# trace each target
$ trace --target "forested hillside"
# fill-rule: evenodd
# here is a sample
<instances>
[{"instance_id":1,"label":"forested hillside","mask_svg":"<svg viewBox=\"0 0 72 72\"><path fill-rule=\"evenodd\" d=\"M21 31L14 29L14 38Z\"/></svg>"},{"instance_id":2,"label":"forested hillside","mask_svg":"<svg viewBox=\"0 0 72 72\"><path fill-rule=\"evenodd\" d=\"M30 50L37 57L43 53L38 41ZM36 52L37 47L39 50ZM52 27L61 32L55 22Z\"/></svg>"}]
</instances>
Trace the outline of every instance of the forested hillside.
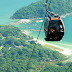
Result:
<instances>
[{"instance_id":1,"label":"forested hillside","mask_svg":"<svg viewBox=\"0 0 72 72\"><path fill-rule=\"evenodd\" d=\"M45 0L41 0L37 2L31 4L26 7L24 7L16 11L11 18L14 19L20 19L33 18L40 18L44 17L45 13ZM50 11L58 14L61 15L72 12L72 0L52 0L49 10Z\"/></svg>"},{"instance_id":2,"label":"forested hillside","mask_svg":"<svg viewBox=\"0 0 72 72\"><path fill-rule=\"evenodd\" d=\"M27 66L28 60L29 62L29 57L30 57L35 44L35 41L32 40L33 38L29 36L27 36L21 32L22 31L18 28L10 25L7 26L7 25L2 26L4 25L0 25L0 72L25 72ZM63 63L62 60L63 62L66 58L66 56L65 56L60 53L56 51L50 50L52 49L42 47L40 44L37 44L35 49L34 52L34 53L31 60L30 65L27 72L39 72L37 71L44 72L66 72L66 71L68 68L70 64L71 63ZM68 71L69 72L71 72L72 70L72 66L71 66Z\"/></svg>"}]
</instances>

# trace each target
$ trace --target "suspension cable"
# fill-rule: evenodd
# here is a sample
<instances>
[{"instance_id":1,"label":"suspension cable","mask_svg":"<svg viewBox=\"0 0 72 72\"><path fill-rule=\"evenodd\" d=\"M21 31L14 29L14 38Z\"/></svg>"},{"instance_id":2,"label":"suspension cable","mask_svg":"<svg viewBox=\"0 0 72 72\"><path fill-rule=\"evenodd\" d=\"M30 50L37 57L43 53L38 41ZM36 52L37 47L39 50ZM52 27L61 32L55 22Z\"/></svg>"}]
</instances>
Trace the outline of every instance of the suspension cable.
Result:
<instances>
[{"instance_id":1,"label":"suspension cable","mask_svg":"<svg viewBox=\"0 0 72 72\"><path fill-rule=\"evenodd\" d=\"M52 16L56 14L52 12L51 12L48 10L51 2L53 0L50 0L49 6L47 8L48 0L46 0L45 6L46 12L50 13Z\"/></svg>"},{"instance_id":2,"label":"suspension cable","mask_svg":"<svg viewBox=\"0 0 72 72\"><path fill-rule=\"evenodd\" d=\"M48 0L46 0L45 9L46 7L46 12L51 13L49 14L55 15L55 13L49 11L49 9L48 11L49 7L47 8L47 6ZM72 64L72 61L68 68L66 72L68 72L68 71ZM50 1L49 5L50 7L51 0Z\"/></svg>"},{"instance_id":3,"label":"suspension cable","mask_svg":"<svg viewBox=\"0 0 72 72\"><path fill-rule=\"evenodd\" d=\"M39 33L35 44L31 55L28 62L26 69L26 71L24 72L27 72L28 69L30 64L31 59L33 55L34 51L36 47L36 44L38 40L41 30L43 26L44 22L47 12L46 10L46 13L44 17L43 22L39 31ZM51 0L50 1L48 8L49 9L51 2ZM46 0L46 4L48 1L49 0ZM46 8L46 7L45 6L45 8Z\"/></svg>"},{"instance_id":4,"label":"suspension cable","mask_svg":"<svg viewBox=\"0 0 72 72\"><path fill-rule=\"evenodd\" d=\"M36 45L37 42L42 28L44 23L45 18L47 13L50 13L52 15L56 15L52 12L48 11L49 8L52 0L50 0L48 7L47 9L47 6L48 0L46 0L45 6L46 12L46 13L44 17L43 22L39 31L39 33L35 44L31 55L28 62L26 69L26 71L24 72L27 72L28 68L29 68L30 62L34 52ZM66 72L68 72L69 68L71 67L72 63L71 63Z\"/></svg>"}]
</instances>

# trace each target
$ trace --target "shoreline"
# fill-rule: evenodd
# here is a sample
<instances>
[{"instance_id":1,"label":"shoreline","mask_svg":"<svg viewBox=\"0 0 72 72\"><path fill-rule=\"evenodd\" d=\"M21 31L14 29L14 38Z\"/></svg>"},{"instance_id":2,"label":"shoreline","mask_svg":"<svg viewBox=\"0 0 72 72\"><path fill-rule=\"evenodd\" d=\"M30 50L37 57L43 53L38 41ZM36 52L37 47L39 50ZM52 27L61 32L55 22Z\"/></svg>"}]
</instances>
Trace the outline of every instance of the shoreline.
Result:
<instances>
[{"instance_id":1,"label":"shoreline","mask_svg":"<svg viewBox=\"0 0 72 72\"><path fill-rule=\"evenodd\" d=\"M33 19L16 19L16 20L19 20L17 22L13 23L11 25L16 25L20 23L20 24L28 24L28 23L31 23L33 20L36 20L36 23L43 22L43 18L33 18ZM62 18L65 18L66 16L72 15L72 12L71 13L66 13L67 14L61 15L60 17ZM38 19L40 19L39 21ZM14 19L15 20L15 19Z\"/></svg>"},{"instance_id":2,"label":"shoreline","mask_svg":"<svg viewBox=\"0 0 72 72\"><path fill-rule=\"evenodd\" d=\"M72 54L72 50L66 48L56 45L52 44L42 40L37 40L38 39L34 38L32 39L36 42L36 39L37 41L37 43L41 44L43 47L49 48L53 50L55 50L63 54L64 55L68 56ZM28 35L29 35L30 32L26 30L25 30L21 32L25 34Z\"/></svg>"},{"instance_id":3,"label":"shoreline","mask_svg":"<svg viewBox=\"0 0 72 72\"><path fill-rule=\"evenodd\" d=\"M72 54L72 51L68 49L66 49L60 46L58 46L53 44L42 41L44 41L38 40L37 44L38 43L41 44L43 47L44 45L48 45L48 47L51 46L59 49L56 49L56 51L59 51L61 53L65 55L71 55ZM21 19L20 22L22 21L22 24L23 22L28 23L31 22L31 20L35 20L35 19L42 19L42 18L35 18L35 19ZM71 13L66 13L65 15L61 15L62 18L65 18L67 16L72 14L72 12ZM25 31L25 32L22 33L26 34L27 36L28 32ZM38 23L38 22L42 22L42 20L39 21L39 20L36 20L36 21ZM34 41L36 41L36 39L33 39ZM61 49L62 51L60 51ZM27 34L26 34L27 33Z\"/></svg>"},{"instance_id":4,"label":"shoreline","mask_svg":"<svg viewBox=\"0 0 72 72\"><path fill-rule=\"evenodd\" d=\"M41 40L39 40L36 42L47 48L51 48L50 49L58 51L63 54L67 56L71 55L72 53L72 51L68 49L62 48L64 47L59 46L49 43L46 42ZM33 40L36 41L35 37Z\"/></svg>"},{"instance_id":5,"label":"shoreline","mask_svg":"<svg viewBox=\"0 0 72 72\"><path fill-rule=\"evenodd\" d=\"M65 18L67 16L72 15L72 12L68 13L65 14L60 16L60 17Z\"/></svg>"}]
</instances>

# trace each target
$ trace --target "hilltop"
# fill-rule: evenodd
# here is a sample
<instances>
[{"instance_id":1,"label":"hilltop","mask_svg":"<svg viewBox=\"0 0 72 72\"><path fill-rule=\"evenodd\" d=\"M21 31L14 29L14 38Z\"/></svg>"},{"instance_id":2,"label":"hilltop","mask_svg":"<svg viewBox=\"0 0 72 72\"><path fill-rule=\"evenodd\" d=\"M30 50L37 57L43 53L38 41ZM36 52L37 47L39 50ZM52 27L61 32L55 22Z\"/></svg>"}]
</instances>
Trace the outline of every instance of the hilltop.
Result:
<instances>
[{"instance_id":1,"label":"hilltop","mask_svg":"<svg viewBox=\"0 0 72 72\"><path fill-rule=\"evenodd\" d=\"M23 7L15 12L11 18L14 19L23 19L36 18L40 18L44 17L45 13L45 1L44 0L40 0L40 1L32 3L26 7ZM60 15L61 15L72 12L72 0L52 0L52 2L50 6L49 11L56 13Z\"/></svg>"}]
</instances>

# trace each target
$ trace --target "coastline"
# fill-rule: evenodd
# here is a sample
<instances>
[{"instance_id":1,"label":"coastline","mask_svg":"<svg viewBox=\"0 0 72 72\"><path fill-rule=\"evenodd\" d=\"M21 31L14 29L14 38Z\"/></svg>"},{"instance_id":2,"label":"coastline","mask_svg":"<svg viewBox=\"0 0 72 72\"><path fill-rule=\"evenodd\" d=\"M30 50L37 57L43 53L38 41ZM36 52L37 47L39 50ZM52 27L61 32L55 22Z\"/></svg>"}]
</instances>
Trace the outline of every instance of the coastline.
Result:
<instances>
[{"instance_id":1,"label":"coastline","mask_svg":"<svg viewBox=\"0 0 72 72\"><path fill-rule=\"evenodd\" d=\"M31 22L33 20L29 19L15 19L19 21L15 21L17 22L10 24L12 25L23 24L27 24Z\"/></svg>"},{"instance_id":2,"label":"coastline","mask_svg":"<svg viewBox=\"0 0 72 72\"><path fill-rule=\"evenodd\" d=\"M72 54L72 50L66 48L56 45L52 44L42 40L38 40L36 38L34 38L32 39L36 42L36 40L37 40L37 44L38 43L42 45L43 47L52 49L53 50L57 51L63 54L63 55L70 56ZM26 30L22 30L22 34L23 33L27 35L31 34L30 33L30 31Z\"/></svg>"},{"instance_id":3,"label":"coastline","mask_svg":"<svg viewBox=\"0 0 72 72\"><path fill-rule=\"evenodd\" d=\"M63 54L67 56L71 55L72 53L72 51L68 49L63 48L63 47L52 44L41 40L39 40L36 42L47 48L51 48L50 49L58 51ZM33 40L36 41L35 37Z\"/></svg>"},{"instance_id":4,"label":"coastline","mask_svg":"<svg viewBox=\"0 0 72 72\"><path fill-rule=\"evenodd\" d=\"M30 23L35 20L36 20L36 24L37 23L43 22L43 18L35 18L31 19L18 19L18 21L15 21L17 22L10 24L12 25L16 25L20 23L21 24L26 24ZM71 13L67 13L63 15L59 16L62 18L64 18L69 15L72 15L72 11ZM16 20L17 20L17 19L16 18ZM38 20L39 19L41 20Z\"/></svg>"},{"instance_id":5,"label":"coastline","mask_svg":"<svg viewBox=\"0 0 72 72\"><path fill-rule=\"evenodd\" d=\"M67 13L63 15L59 16L62 18L64 18L69 15L72 15L72 11L71 13Z\"/></svg>"},{"instance_id":6,"label":"coastline","mask_svg":"<svg viewBox=\"0 0 72 72\"><path fill-rule=\"evenodd\" d=\"M42 46L46 46L52 48L50 47L54 47L51 49L55 48L55 50L60 52L61 53L65 55L71 55L72 53L72 51L68 49L62 48L64 47L59 46L49 43L48 43L44 41L38 40L37 44L38 43L42 45ZM36 21L36 23L42 22L42 21L42 18L36 18L34 19L20 19L19 23L26 23L24 24L31 22L33 20L36 20ZM66 18L65 17L72 14L72 11L71 13L67 13L67 14L61 16L62 18ZM29 35L29 32L27 31L22 32L27 35ZM36 41L36 39L32 39L35 41ZM37 20L36 19L41 19L41 20Z\"/></svg>"}]
</instances>

